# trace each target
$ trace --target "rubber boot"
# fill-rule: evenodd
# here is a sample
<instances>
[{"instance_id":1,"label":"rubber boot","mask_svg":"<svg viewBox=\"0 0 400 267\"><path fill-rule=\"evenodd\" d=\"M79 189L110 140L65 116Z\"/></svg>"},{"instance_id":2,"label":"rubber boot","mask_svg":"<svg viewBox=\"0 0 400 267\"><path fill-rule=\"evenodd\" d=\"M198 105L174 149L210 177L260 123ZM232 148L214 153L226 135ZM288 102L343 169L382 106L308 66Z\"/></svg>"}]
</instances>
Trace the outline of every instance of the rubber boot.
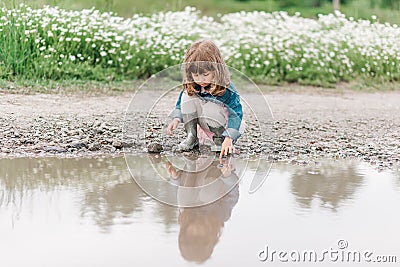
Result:
<instances>
[{"instance_id":1,"label":"rubber boot","mask_svg":"<svg viewBox=\"0 0 400 267\"><path fill-rule=\"evenodd\" d=\"M211 151L214 152L220 152L222 147L222 143L223 143L225 137L223 136L222 135L222 134L225 130L224 126L214 127L209 126L210 131L214 133L213 137L213 141L214 143L211 147Z\"/></svg>"},{"instance_id":2,"label":"rubber boot","mask_svg":"<svg viewBox=\"0 0 400 267\"><path fill-rule=\"evenodd\" d=\"M174 151L179 152L185 151L189 151L199 146L199 141L197 135L197 123L198 121L197 116L197 112L189 114L182 114L182 116L184 124L184 128L187 134L187 136L185 140L181 142L178 146L174 148Z\"/></svg>"}]
</instances>

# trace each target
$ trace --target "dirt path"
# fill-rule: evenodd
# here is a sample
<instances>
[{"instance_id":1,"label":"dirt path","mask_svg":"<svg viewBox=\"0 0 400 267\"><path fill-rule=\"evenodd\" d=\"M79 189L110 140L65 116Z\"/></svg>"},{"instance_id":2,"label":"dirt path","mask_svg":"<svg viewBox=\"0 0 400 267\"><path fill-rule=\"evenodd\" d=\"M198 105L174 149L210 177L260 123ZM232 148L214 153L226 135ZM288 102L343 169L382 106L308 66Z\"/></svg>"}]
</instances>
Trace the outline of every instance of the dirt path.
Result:
<instances>
[{"instance_id":1,"label":"dirt path","mask_svg":"<svg viewBox=\"0 0 400 267\"><path fill-rule=\"evenodd\" d=\"M400 161L400 92L371 93L349 92L336 93L320 91L303 93L285 92L275 92L264 94L274 115L261 127L264 137L258 140L258 128L251 125L256 124L253 118L248 118L249 126L245 136L239 139L237 147L244 154L248 154L264 152L270 160L287 160L293 162L303 162L319 156L334 158L356 157L381 167L391 167ZM49 156L54 155L64 157L107 155L121 155L123 147L132 151L143 150L145 139L160 141L159 135L167 114L174 107L175 95L168 96L158 108L157 115L150 118L151 133L144 133L140 130L146 114L140 104L131 109L129 120L134 124L139 125L130 143L122 139L122 128L126 111L133 94L125 94L117 96L85 97L81 95L67 96L38 94L34 95L22 95L0 94L0 157L35 156ZM175 138L168 138L163 141L166 151L179 141ZM260 98L258 94L242 93L243 98L248 100ZM157 93L145 96L150 102L157 98Z\"/></svg>"}]
</instances>

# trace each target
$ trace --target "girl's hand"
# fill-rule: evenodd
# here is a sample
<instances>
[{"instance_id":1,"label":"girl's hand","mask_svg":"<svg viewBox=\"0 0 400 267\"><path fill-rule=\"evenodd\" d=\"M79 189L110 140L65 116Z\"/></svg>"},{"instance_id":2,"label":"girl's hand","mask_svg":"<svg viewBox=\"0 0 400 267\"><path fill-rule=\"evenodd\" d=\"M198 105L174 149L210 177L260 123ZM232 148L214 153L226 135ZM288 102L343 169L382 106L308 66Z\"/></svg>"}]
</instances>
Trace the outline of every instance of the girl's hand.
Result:
<instances>
[{"instance_id":1,"label":"girl's hand","mask_svg":"<svg viewBox=\"0 0 400 267\"><path fill-rule=\"evenodd\" d=\"M228 153L233 154L235 150L233 143L231 138L227 136L224 140L222 144L221 150L219 158L222 158L223 154L224 155L226 156Z\"/></svg>"},{"instance_id":2,"label":"girl's hand","mask_svg":"<svg viewBox=\"0 0 400 267\"><path fill-rule=\"evenodd\" d=\"M167 133L172 136L173 134L173 130L175 130L177 128L180 121L178 118L174 118L172 122L169 125L167 129Z\"/></svg>"}]
</instances>

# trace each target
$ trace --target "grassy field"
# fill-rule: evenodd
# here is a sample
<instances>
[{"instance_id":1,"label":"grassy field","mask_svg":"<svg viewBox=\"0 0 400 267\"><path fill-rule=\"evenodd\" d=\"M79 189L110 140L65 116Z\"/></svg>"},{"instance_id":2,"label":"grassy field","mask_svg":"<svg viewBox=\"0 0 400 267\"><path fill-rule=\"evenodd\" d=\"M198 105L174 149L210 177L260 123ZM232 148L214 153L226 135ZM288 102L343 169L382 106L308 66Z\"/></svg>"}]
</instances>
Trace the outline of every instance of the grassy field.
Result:
<instances>
[{"instance_id":1,"label":"grassy field","mask_svg":"<svg viewBox=\"0 0 400 267\"><path fill-rule=\"evenodd\" d=\"M227 13L210 20L197 10L187 9L177 12L163 12L150 15L135 15L129 18L120 17L116 14L102 13L97 10L75 11L57 8L32 9L25 6L20 8L0 10L0 32L3 37L0 41L0 88L4 91L24 92L28 88L38 92L71 92L83 90L117 93L131 90L136 82L166 68L180 63L189 44L196 39L212 39L217 42L228 65L241 71L258 83L282 86L296 84L335 88L347 82L346 89L365 90L391 90L399 88L400 72L400 31L397 25L381 24L379 18L358 21L342 14L321 16L314 20L298 15L291 16L283 12L266 13L256 12ZM118 0L110 1L56 1L37 0L34 4L38 7L44 2L61 6L66 6L79 10L96 4L102 10L110 9L118 11ZM273 1L250 1L251 5L233 0L234 5L216 6L211 12L226 12L221 8L242 9L243 4L249 8L258 5L269 5L270 10L276 8ZM144 6L141 1L135 8L144 12L150 12L169 7L159 1L152 1L152 5ZM207 12L207 4L225 1L206 0L201 3ZM168 9L179 9L185 3L175 2ZM367 9L362 6L352 11ZM354 0L353 5L359 2Z\"/></svg>"},{"instance_id":2,"label":"grassy field","mask_svg":"<svg viewBox=\"0 0 400 267\"><path fill-rule=\"evenodd\" d=\"M269 12L281 10L288 11L290 15L299 12L305 17L317 17L318 14L327 14L333 11L332 5L326 4L317 8L302 7L304 8L280 8L274 0L256 0L248 1L226 0L153 0L149 1L139 0L0 0L0 6L10 7L20 3L26 3L33 7L39 8L45 5L58 6L62 8L77 10L94 7L99 10L116 12L120 16L129 17L136 13L150 14L155 12L168 10L173 11L181 10L186 6L191 6L195 7L202 12L202 14L216 17L218 13L223 14L242 11L251 11L256 10ZM376 15L382 22L388 22L394 24L400 24L400 10L383 9L378 6L371 7L370 0L352 0L346 5L342 5L341 12L348 16L356 18L370 19L372 15Z\"/></svg>"}]
</instances>

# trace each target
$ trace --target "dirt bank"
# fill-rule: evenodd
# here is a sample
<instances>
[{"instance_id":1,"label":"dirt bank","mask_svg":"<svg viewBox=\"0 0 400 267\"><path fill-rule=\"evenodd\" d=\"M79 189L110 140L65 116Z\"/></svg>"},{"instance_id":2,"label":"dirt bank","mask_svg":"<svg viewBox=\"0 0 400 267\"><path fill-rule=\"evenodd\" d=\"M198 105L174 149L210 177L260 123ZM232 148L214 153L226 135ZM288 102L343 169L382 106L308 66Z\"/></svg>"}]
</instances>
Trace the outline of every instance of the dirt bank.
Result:
<instances>
[{"instance_id":1,"label":"dirt bank","mask_svg":"<svg viewBox=\"0 0 400 267\"><path fill-rule=\"evenodd\" d=\"M259 128L251 126L257 123L253 118L248 118L249 126L245 135L238 140L237 147L242 155L262 153L270 160L287 160L291 162L304 162L317 157L341 158L356 157L381 167L392 167L400 161L400 92L370 93L363 93L351 91L338 93L320 91L306 93L284 92L270 92L265 95L273 113L273 118L260 128L264 134L263 138L257 139ZM173 138L165 137L161 140L159 135L166 120L165 116L174 106L175 96L166 97L156 113L149 117L146 128L150 132L143 132L142 127L146 113L138 106L131 110L129 121L138 124L136 133L130 133L135 138L128 140L122 140L122 131L126 110L133 94L127 93L116 96L89 97L80 95L66 96L41 94L25 95L0 94L0 157L43 156L75 157L80 156L121 155L124 148L131 151L143 151L145 140L154 140L163 142L167 151L180 140ZM260 96L248 93L241 93L244 100ZM149 101L156 99L157 95L149 95Z\"/></svg>"}]
</instances>

